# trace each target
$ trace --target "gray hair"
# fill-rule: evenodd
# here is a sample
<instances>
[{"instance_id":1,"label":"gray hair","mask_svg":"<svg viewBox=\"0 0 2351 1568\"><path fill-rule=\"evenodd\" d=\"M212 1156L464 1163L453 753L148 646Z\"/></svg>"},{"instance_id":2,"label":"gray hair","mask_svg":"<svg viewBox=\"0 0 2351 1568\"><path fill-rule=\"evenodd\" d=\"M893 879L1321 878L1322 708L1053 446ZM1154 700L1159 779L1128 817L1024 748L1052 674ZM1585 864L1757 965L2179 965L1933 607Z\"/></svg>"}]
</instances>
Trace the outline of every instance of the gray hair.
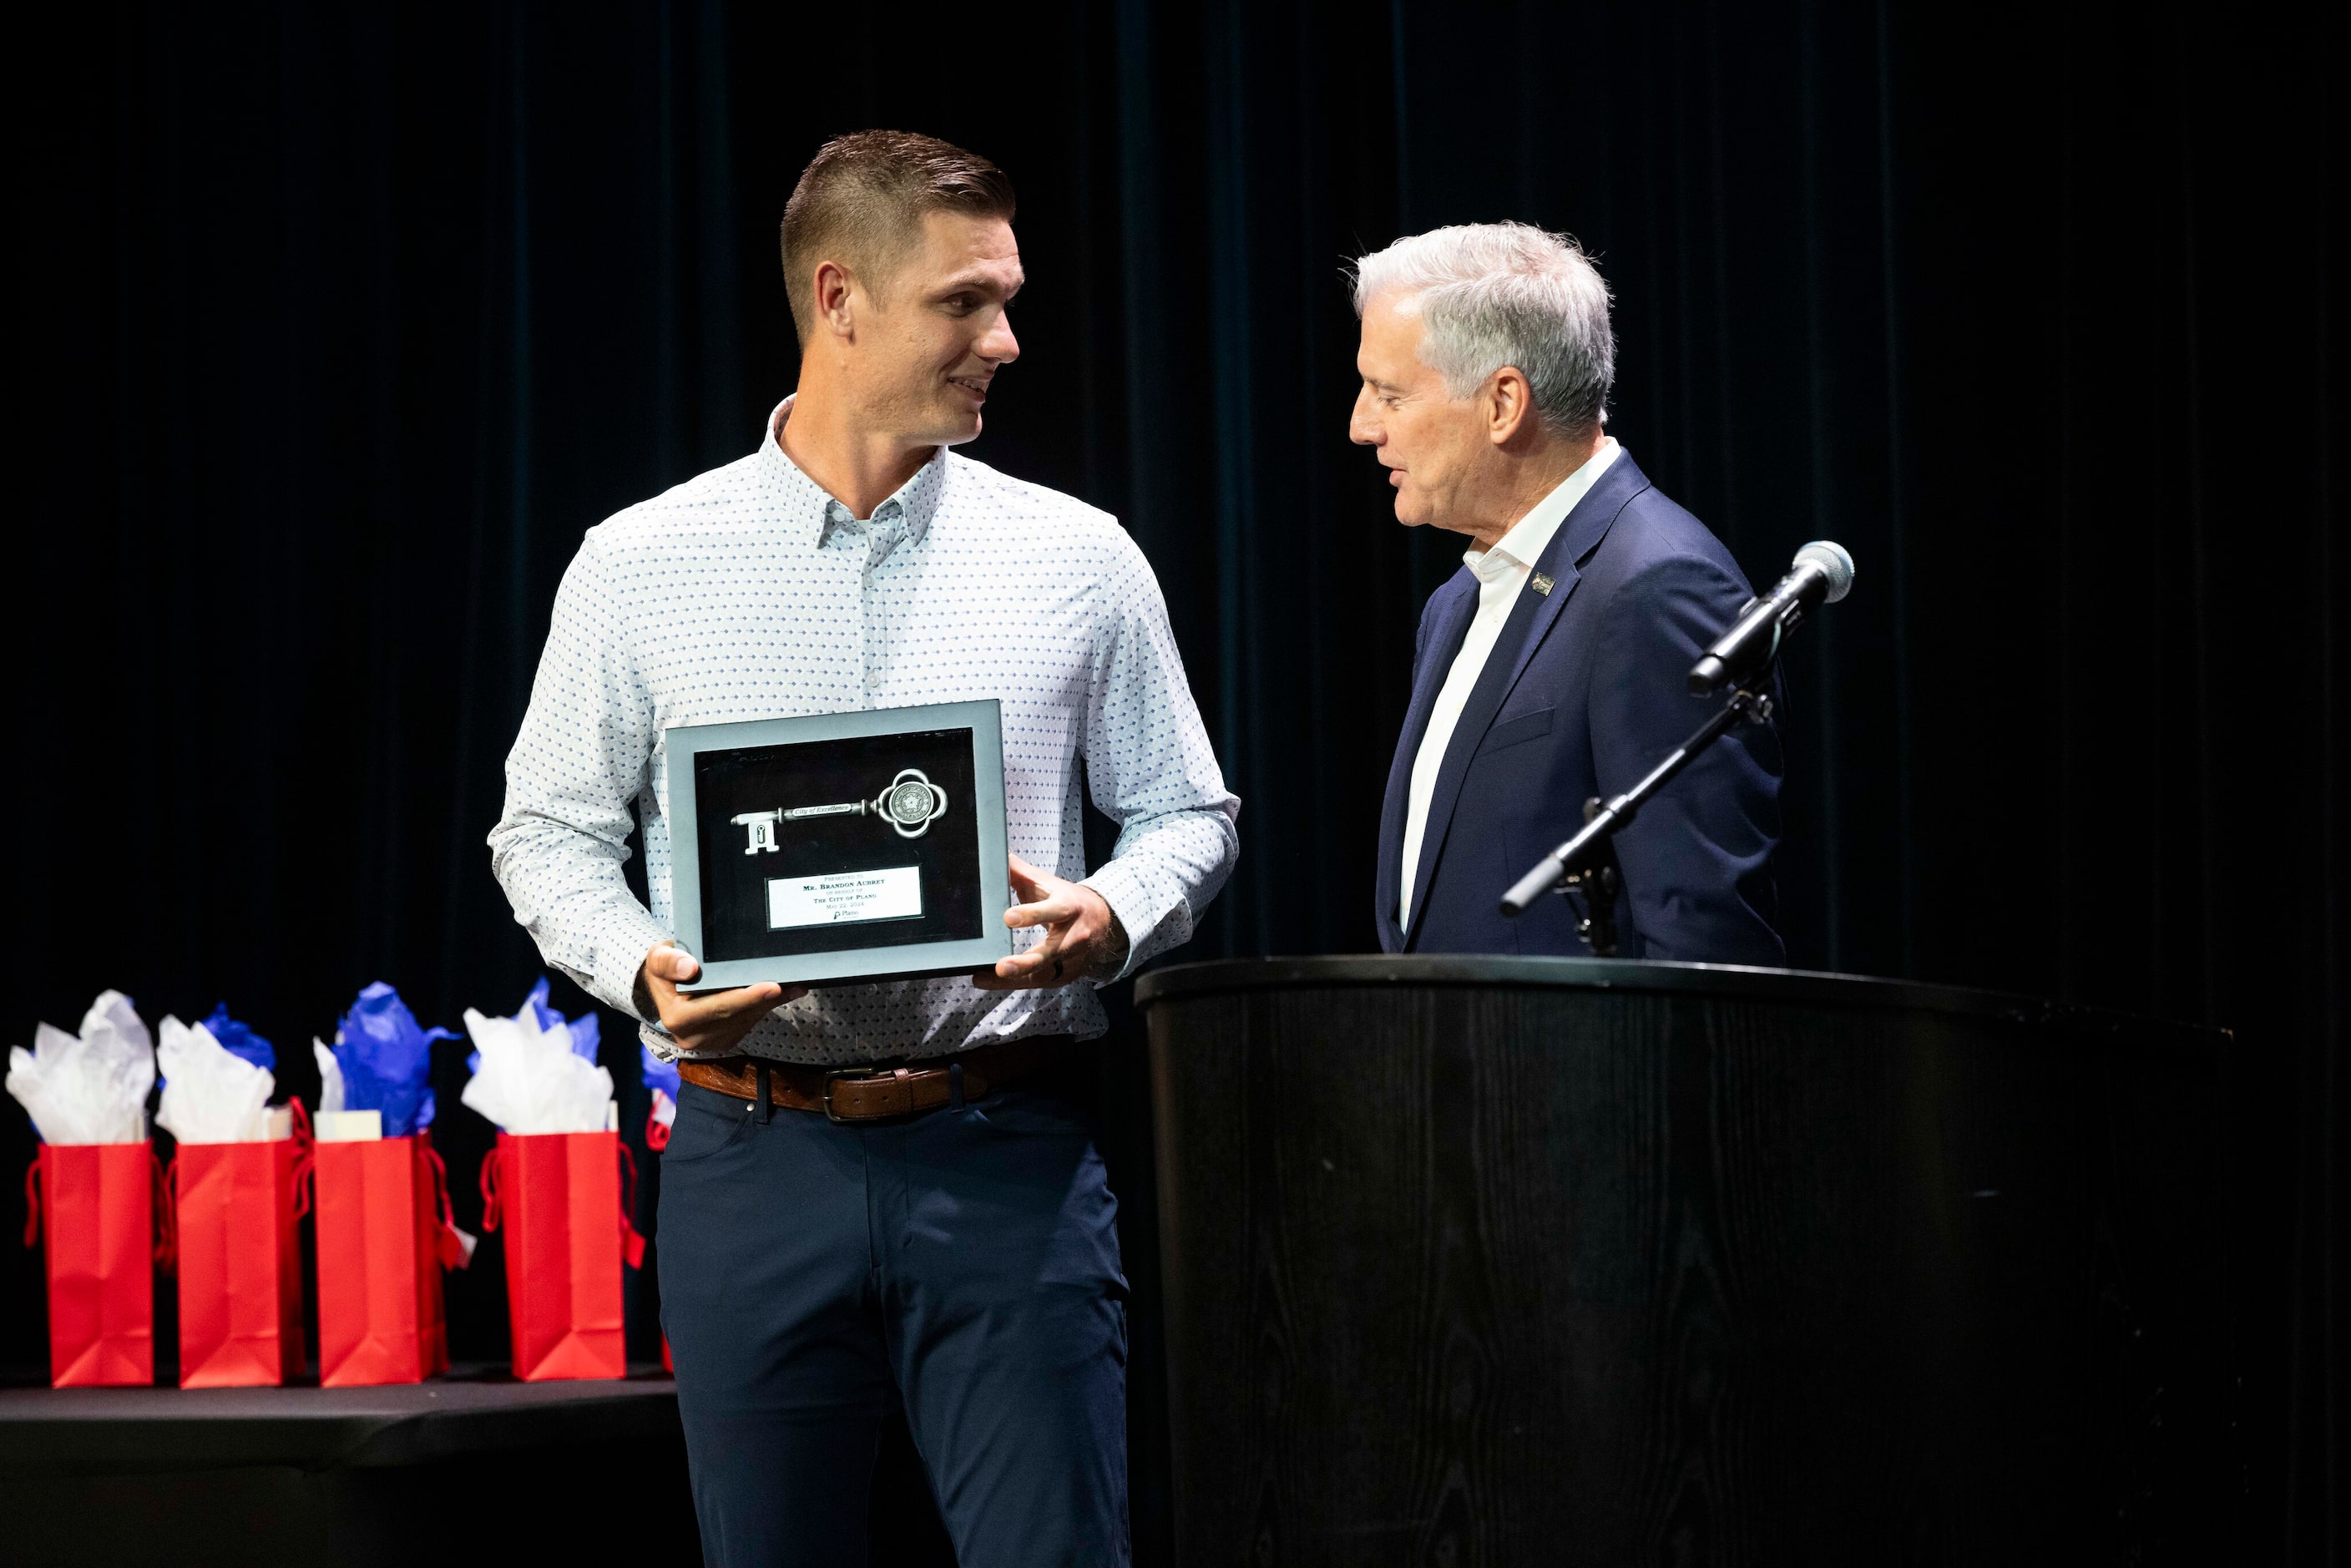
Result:
<instances>
[{"instance_id":1,"label":"gray hair","mask_svg":"<svg viewBox=\"0 0 2351 1568\"><path fill-rule=\"evenodd\" d=\"M1595 430L1606 421L1605 402L1614 382L1614 347L1608 290L1590 258L1573 238L1515 222L1447 226L1406 237L1357 261L1353 267L1353 302L1359 317L1373 299L1395 293L1400 308L1419 313L1425 326L1419 357L1443 376L1451 397L1468 397L1502 367L1514 366L1526 376L1539 417L1546 429L1568 436Z\"/></svg>"}]
</instances>

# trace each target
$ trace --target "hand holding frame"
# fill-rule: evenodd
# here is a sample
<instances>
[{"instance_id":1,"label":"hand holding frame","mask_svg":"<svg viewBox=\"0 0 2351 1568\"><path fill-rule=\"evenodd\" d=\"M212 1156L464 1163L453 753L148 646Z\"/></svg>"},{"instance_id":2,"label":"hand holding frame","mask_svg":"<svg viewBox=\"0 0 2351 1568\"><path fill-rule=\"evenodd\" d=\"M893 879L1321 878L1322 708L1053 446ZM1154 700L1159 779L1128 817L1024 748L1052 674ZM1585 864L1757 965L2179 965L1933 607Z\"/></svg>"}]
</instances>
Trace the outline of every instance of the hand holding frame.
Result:
<instances>
[{"instance_id":1,"label":"hand holding frame","mask_svg":"<svg viewBox=\"0 0 2351 1568\"><path fill-rule=\"evenodd\" d=\"M1109 978L1125 966L1129 937L1101 894L1090 887L1042 873L1014 855L1008 860L1012 889L1021 901L1002 916L1008 927L1042 926L1045 938L1031 948L998 962L993 969L976 972L972 981L979 989L996 991L1055 988L1087 978Z\"/></svg>"},{"instance_id":2,"label":"hand holding frame","mask_svg":"<svg viewBox=\"0 0 2351 1568\"><path fill-rule=\"evenodd\" d=\"M724 1054L731 1051L754 1026L776 1008L808 995L809 988L767 982L689 997L678 988L692 981L702 972L698 961L673 943L664 941L649 951L634 985L634 999L641 1016L655 1019L684 1051L697 1055Z\"/></svg>"}]
</instances>

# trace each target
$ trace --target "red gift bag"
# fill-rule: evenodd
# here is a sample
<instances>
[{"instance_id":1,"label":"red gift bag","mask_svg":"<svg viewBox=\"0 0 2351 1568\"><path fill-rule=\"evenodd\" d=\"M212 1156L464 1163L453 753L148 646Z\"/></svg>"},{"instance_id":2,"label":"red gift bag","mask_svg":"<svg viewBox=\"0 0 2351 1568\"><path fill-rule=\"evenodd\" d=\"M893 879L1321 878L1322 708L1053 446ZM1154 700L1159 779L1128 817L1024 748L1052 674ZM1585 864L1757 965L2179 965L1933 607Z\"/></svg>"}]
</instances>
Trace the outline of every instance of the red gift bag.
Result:
<instances>
[{"instance_id":1,"label":"red gift bag","mask_svg":"<svg viewBox=\"0 0 2351 1568\"><path fill-rule=\"evenodd\" d=\"M298 1102L293 1103L294 1137L276 1141L179 1145L168 1174L177 1255L182 1387L276 1385L301 1375L308 1364L303 1329L298 1217L310 1207L306 1179L312 1166L308 1124Z\"/></svg>"},{"instance_id":2,"label":"red gift bag","mask_svg":"<svg viewBox=\"0 0 2351 1568\"><path fill-rule=\"evenodd\" d=\"M47 1273L53 1386L136 1385L153 1382L153 1268L171 1264L168 1228L159 1239L160 1191L163 1178L150 1143L115 1145L42 1145L27 1176L27 1248L47 1240Z\"/></svg>"},{"instance_id":3,"label":"red gift bag","mask_svg":"<svg viewBox=\"0 0 2351 1568\"><path fill-rule=\"evenodd\" d=\"M641 1267L644 1243L628 1218L636 1183L632 1154L613 1132L514 1135L502 1133L482 1169L485 1231L504 1228L514 1375L524 1380L618 1378L626 1375L622 1267Z\"/></svg>"},{"instance_id":4,"label":"red gift bag","mask_svg":"<svg viewBox=\"0 0 2351 1568\"><path fill-rule=\"evenodd\" d=\"M321 1386L414 1383L448 1369L442 1273L444 1267L463 1267L467 1252L450 1209L445 1168L425 1134L361 1142L319 1142L314 1150Z\"/></svg>"}]
</instances>

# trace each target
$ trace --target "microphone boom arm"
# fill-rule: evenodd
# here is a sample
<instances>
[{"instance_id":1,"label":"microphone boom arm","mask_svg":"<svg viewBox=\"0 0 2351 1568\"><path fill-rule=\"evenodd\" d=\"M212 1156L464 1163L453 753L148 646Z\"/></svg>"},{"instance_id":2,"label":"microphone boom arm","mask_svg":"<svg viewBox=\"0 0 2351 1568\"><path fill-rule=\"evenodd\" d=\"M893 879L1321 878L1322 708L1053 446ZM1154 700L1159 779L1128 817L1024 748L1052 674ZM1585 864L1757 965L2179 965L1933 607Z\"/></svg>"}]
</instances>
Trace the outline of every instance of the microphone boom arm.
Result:
<instances>
[{"instance_id":1,"label":"microphone boom arm","mask_svg":"<svg viewBox=\"0 0 2351 1568\"><path fill-rule=\"evenodd\" d=\"M1740 721L1767 725L1773 712L1767 686L1784 640L1813 608L1842 601L1854 583L1854 563L1848 551L1832 540L1814 540L1798 549L1789 572L1766 594L1750 600L1690 671L1687 685L1694 695L1705 696L1729 684L1734 689L1728 704L1629 789L1611 799L1592 798L1584 803L1584 826L1513 884L1499 903L1502 915L1516 918L1549 889L1583 891L1588 906L1579 932L1598 957L1613 956L1616 946L1613 902L1622 877L1613 845L1614 835L1634 820L1638 811L1696 758Z\"/></svg>"},{"instance_id":2,"label":"microphone boom arm","mask_svg":"<svg viewBox=\"0 0 2351 1568\"><path fill-rule=\"evenodd\" d=\"M1583 934L1598 956L1612 956L1615 946L1612 907L1604 912L1604 901L1612 905L1616 878L1613 840L1660 790L1701 753L1739 722L1769 723L1772 710L1769 695L1743 685L1735 690L1729 703L1630 789L1604 801L1595 797L1585 804L1585 825L1516 883L1501 899L1500 913L1515 918L1549 890L1578 886L1585 893L1590 911L1583 924ZM1771 666L1767 664L1753 681L1761 685Z\"/></svg>"}]
</instances>

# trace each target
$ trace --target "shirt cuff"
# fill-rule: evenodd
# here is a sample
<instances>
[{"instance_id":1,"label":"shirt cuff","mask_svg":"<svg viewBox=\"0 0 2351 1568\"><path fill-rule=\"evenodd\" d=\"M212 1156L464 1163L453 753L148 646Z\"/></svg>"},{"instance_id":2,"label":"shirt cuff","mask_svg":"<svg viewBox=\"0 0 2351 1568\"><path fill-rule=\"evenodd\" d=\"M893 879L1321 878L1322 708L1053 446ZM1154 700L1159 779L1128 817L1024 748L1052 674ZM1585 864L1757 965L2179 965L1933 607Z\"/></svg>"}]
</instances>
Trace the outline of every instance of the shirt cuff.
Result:
<instances>
[{"instance_id":1,"label":"shirt cuff","mask_svg":"<svg viewBox=\"0 0 2351 1568\"><path fill-rule=\"evenodd\" d=\"M608 1006L647 1023L638 1009L634 997L635 982L652 948L674 937L632 897L596 934L593 943L593 972L586 987Z\"/></svg>"},{"instance_id":2,"label":"shirt cuff","mask_svg":"<svg viewBox=\"0 0 2351 1568\"><path fill-rule=\"evenodd\" d=\"M1131 975L1138 964L1165 945L1155 941L1162 923L1182 900L1181 894L1153 889L1151 876L1140 866L1115 858L1085 878L1081 884L1093 889L1109 906L1129 938L1126 961L1117 974L1097 983L1110 985Z\"/></svg>"}]
</instances>

